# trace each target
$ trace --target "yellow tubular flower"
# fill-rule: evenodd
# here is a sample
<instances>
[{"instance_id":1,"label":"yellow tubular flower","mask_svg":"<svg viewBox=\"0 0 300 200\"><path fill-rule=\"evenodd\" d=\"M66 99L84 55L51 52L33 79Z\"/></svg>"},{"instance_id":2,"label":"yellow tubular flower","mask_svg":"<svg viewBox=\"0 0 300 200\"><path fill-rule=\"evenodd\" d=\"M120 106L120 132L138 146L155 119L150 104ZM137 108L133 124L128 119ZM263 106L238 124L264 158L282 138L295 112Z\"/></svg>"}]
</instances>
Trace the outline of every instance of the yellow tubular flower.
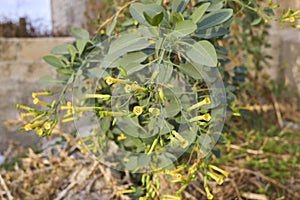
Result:
<instances>
[{"instance_id":1,"label":"yellow tubular flower","mask_svg":"<svg viewBox=\"0 0 300 200\"><path fill-rule=\"evenodd\" d=\"M69 101L66 103L67 107L71 107L72 106L72 102Z\"/></svg>"},{"instance_id":2,"label":"yellow tubular flower","mask_svg":"<svg viewBox=\"0 0 300 200\"><path fill-rule=\"evenodd\" d=\"M291 23L295 22L295 17L291 16L290 18L289 16L289 22L291 22Z\"/></svg>"},{"instance_id":3,"label":"yellow tubular flower","mask_svg":"<svg viewBox=\"0 0 300 200\"><path fill-rule=\"evenodd\" d=\"M187 109L188 112L195 109L202 107L202 106L211 104L211 101L209 97L207 97L200 102L198 102L198 103L193 105Z\"/></svg>"},{"instance_id":4,"label":"yellow tubular flower","mask_svg":"<svg viewBox=\"0 0 300 200\"><path fill-rule=\"evenodd\" d=\"M74 107L68 106L62 106L61 105L60 110L68 110Z\"/></svg>"},{"instance_id":5,"label":"yellow tubular flower","mask_svg":"<svg viewBox=\"0 0 300 200\"><path fill-rule=\"evenodd\" d=\"M159 116L160 114L160 109L156 108L149 108L149 112L154 116Z\"/></svg>"},{"instance_id":6,"label":"yellow tubular flower","mask_svg":"<svg viewBox=\"0 0 300 200\"><path fill-rule=\"evenodd\" d=\"M32 93L32 98L36 98L40 96L49 96L53 95L53 93L49 91L46 91L44 92Z\"/></svg>"},{"instance_id":7,"label":"yellow tubular flower","mask_svg":"<svg viewBox=\"0 0 300 200\"><path fill-rule=\"evenodd\" d=\"M38 113L31 112L29 113L23 113L22 112L21 117L24 118L32 116L36 116L37 114Z\"/></svg>"},{"instance_id":8,"label":"yellow tubular flower","mask_svg":"<svg viewBox=\"0 0 300 200\"><path fill-rule=\"evenodd\" d=\"M105 100L109 100L111 97L111 95L105 94L87 94L86 93L85 98L97 98Z\"/></svg>"},{"instance_id":9,"label":"yellow tubular flower","mask_svg":"<svg viewBox=\"0 0 300 200\"><path fill-rule=\"evenodd\" d=\"M129 82L126 80L116 79L110 76L109 76L105 78L105 82L109 85L113 84L114 83L128 84L127 83Z\"/></svg>"},{"instance_id":10,"label":"yellow tubular flower","mask_svg":"<svg viewBox=\"0 0 300 200\"><path fill-rule=\"evenodd\" d=\"M189 144L187 140L184 138L178 133L174 130L173 129L172 133L175 137L176 138L180 141L181 144L179 145L183 148L186 148Z\"/></svg>"},{"instance_id":11,"label":"yellow tubular flower","mask_svg":"<svg viewBox=\"0 0 300 200\"><path fill-rule=\"evenodd\" d=\"M181 197L170 195L163 195L162 200L182 200Z\"/></svg>"},{"instance_id":12,"label":"yellow tubular flower","mask_svg":"<svg viewBox=\"0 0 300 200\"><path fill-rule=\"evenodd\" d=\"M189 119L189 122L194 122L202 120L207 121L207 122L211 120L211 117L209 113L207 113L201 116L199 116Z\"/></svg>"},{"instance_id":13,"label":"yellow tubular flower","mask_svg":"<svg viewBox=\"0 0 300 200\"><path fill-rule=\"evenodd\" d=\"M99 111L100 118L101 117L113 117L111 116L115 117L126 116L127 114L128 113L118 112L104 111Z\"/></svg>"},{"instance_id":14,"label":"yellow tubular flower","mask_svg":"<svg viewBox=\"0 0 300 200\"><path fill-rule=\"evenodd\" d=\"M228 178L229 174L229 173L213 165L209 165L209 169L210 168L222 174L227 178Z\"/></svg>"},{"instance_id":15,"label":"yellow tubular flower","mask_svg":"<svg viewBox=\"0 0 300 200\"><path fill-rule=\"evenodd\" d=\"M206 185L205 190L207 197L208 200L212 200L214 197L210 192L209 188L208 188Z\"/></svg>"},{"instance_id":16,"label":"yellow tubular flower","mask_svg":"<svg viewBox=\"0 0 300 200\"><path fill-rule=\"evenodd\" d=\"M33 101L34 104L39 104L46 107L51 107L51 106L44 102L39 100L38 98L35 98Z\"/></svg>"},{"instance_id":17,"label":"yellow tubular flower","mask_svg":"<svg viewBox=\"0 0 300 200\"><path fill-rule=\"evenodd\" d=\"M101 35L104 35L105 34L105 30L103 29L101 29L100 32Z\"/></svg>"},{"instance_id":18,"label":"yellow tubular flower","mask_svg":"<svg viewBox=\"0 0 300 200\"><path fill-rule=\"evenodd\" d=\"M125 92L128 93L132 92L132 88L131 85L126 84L124 88Z\"/></svg>"},{"instance_id":19,"label":"yellow tubular flower","mask_svg":"<svg viewBox=\"0 0 300 200\"><path fill-rule=\"evenodd\" d=\"M40 136L42 136L44 132L44 129L42 128L38 128L40 129L36 130L36 134Z\"/></svg>"},{"instance_id":20,"label":"yellow tubular flower","mask_svg":"<svg viewBox=\"0 0 300 200\"><path fill-rule=\"evenodd\" d=\"M136 192L136 189L130 189L128 190L123 190L117 191L117 195L119 196L123 194L133 193Z\"/></svg>"},{"instance_id":21,"label":"yellow tubular flower","mask_svg":"<svg viewBox=\"0 0 300 200\"><path fill-rule=\"evenodd\" d=\"M45 122L43 125L44 129L48 130L51 129L52 124L49 122Z\"/></svg>"},{"instance_id":22,"label":"yellow tubular flower","mask_svg":"<svg viewBox=\"0 0 300 200\"><path fill-rule=\"evenodd\" d=\"M78 118L74 117L70 117L72 118L67 118L62 120L61 122L64 123L71 122L69 121L74 121Z\"/></svg>"},{"instance_id":23,"label":"yellow tubular flower","mask_svg":"<svg viewBox=\"0 0 300 200\"><path fill-rule=\"evenodd\" d=\"M18 109L22 109L30 112L32 111L35 111L35 109L22 105L18 104L17 104L14 106Z\"/></svg>"},{"instance_id":24,"label":"yellow tubular flower","mask_svg":"<svg viewBox=\"0 0 300 200\"><path fill-rule=\"evenodd\" d=\"M207 175L208 175L217 182L217 184L221 185L223 182L223 177L222 176L209 171L208 170Z\"/></svg>"},{"instance_id":25,"label":"yellow tubular flower","mask_svg":"<svg viewBox=\"0 0 300 200\"><path fill-rule=\"evenodd\" d=\"M163 102L166 101L166 97L164 95L163 89L162 88L158 88L158 94L162 102L163 100Z\"/></svg>"},{"instance_id":26,"label":"yellow tubular flower","mask_svg":"<svg viewBox=\"0 0 300 200\"><path fill-rule=\"evenodd\" d=\"M137 116L141 115L143 111L143 107L139 106L135 106L133 109L133 113Z\"/></svg>"},{"instance_id":27,"label":"yellow tubular flower","mask_svg":"<svg viewBox=\"0 0 300 200\"><path fill-rule=\"evenodd\" d=\"M117 140L120 141L127 139L127 137L122 133L121 135L117 137Z\"/></svg>"},{"instance_id":28,"label":"yellow tubular flower","mask_svg":"<svg viewBox=\"0 0 300 200\"><path fill-rule=\"evenodd\" d=\"M33 129L30 124L26 124L24 127L25 132L26 131L29 131Z\"/></svg>"},{"instance_id":29,"label":"yellow tubular flower","mask_svg":"<svg viewBox=\"0 0 300 200\"><path fill-rule=\"evenodd\" d=\"M142 87L135 83L131 85L131 89L134 91L141 92L146 92L147 90L147 89Z\"/></svg>"},{"instance_id":30,"label":"yellow tubular flower","mask_svg":"<svg viewBox=\"0 0 300 200\"><path fill-rule=\"evenodd\" d=\"M139 23L137 20L134 20L134 24L136 27Z\"/></svg>"}]
</instances>

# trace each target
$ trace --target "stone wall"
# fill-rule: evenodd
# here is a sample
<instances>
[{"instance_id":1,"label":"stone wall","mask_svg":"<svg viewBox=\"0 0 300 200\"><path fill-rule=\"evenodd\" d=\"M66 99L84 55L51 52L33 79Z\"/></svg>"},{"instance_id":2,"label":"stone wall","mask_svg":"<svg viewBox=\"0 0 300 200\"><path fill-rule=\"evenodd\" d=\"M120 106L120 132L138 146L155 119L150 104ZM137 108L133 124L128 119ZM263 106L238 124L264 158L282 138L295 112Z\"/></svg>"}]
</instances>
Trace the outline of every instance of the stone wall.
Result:
<instances>
[{"instance_id":1,"label":"stone wall","mask_svg":"<svg viewBox=\"0 0 300 200\"><path fill-rule=\"evenodd\" d=\"M52 18L53 34L56 36L62 36L69 35L69 29L72 27L86 27L86 26L88 22L85 16L86 8L86 0L51 0L51 8Z\"/></svg>"},{"instance_id":2,"label":"stone wall","mask_svg":"<svg viewBox=\"0 0 300 200\"><path fill-rule=\"evenodd\" d=\"M279 81L283 81L289 84L290 91L292 91L294 96L298 96L300 99L300 29L296 29L285 27L281 27L277 22L272 22L272 27L270 30L269 42L272 46L272 48L266 51L273 57L269 71L272 78ZM284 1L278 1L282 8L287 8L300 9L300 0L286 0ZM300 25L300 19L296 22Z\"/></svg>"},{"instance_id":3,"label":"stone wall","mask_svg":"<svg viewBox=\"0 0 300 200\"><path fill-rule=\"evenodd\" d=\"M50 67L42 60L42 57L50 53L50 51L53 47L66 42L72 41L72 38L0 38L0 67L1 71L0 80L0 123L0 152L5 149L9 140L13 140L18 141L25 145L29 145L38 140L38 138L33 134L18 131L17 126L12 126L11 128L7 128L4 124L7 120L15 120L20 112L14 108L15 103L26 104L32 104L31 93L43 88L38 83L39 78L44 75L54 74Z\"/></svg>"}]
</instances>

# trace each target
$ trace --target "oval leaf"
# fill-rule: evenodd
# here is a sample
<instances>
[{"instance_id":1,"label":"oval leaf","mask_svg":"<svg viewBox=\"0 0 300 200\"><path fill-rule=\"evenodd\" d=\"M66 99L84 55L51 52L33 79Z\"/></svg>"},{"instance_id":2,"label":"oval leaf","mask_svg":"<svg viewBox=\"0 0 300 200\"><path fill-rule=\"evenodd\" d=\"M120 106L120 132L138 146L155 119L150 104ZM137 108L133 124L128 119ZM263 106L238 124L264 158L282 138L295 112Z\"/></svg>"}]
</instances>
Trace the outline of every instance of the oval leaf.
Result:
<instances>
[{"instance_id":1,"label":"oval leaf","mask_svg":"<svg viewBox=\"0 0 300 200\"><path fill-rule=\"evenodd\" d=\"M231 9L223 9L213 12L210 13L204 16L197 25L199 30L204 30L206 29L222 23L226 21L232 16L233 12L233 10Z\"/></svg>"},{"instance_id":2,"label":"oval leaf","mask_svg":"<svg viewBox=\"0 0 300 200\"><path fill-rule=\"evenodd\" d=\"M190 0L174 0L172 3L172 12L175 12L180 13L184 11L187 5Z\"/></svg>"},{"instance_id":3,"label":"oval leaf","mask_svg":"<svg viewBox=\"0 0 300 200\"><path fill-rule=\"evenodd\" d=\"M175 27L174 32L171 33L172 36L179 37L183 37L194 32L197 29L197 25L190 20L184 20L186 21L182 21L178 23Z\"/></svg>"},{"instance_id":4,"label":"oval leaf","mask_svg":"<svg viewBox=\"0 0 300 200\"><path fill-rule=\"evenodd\" d=\"M195 23L197 23L202 17L208 8L210 4L211 3L206 3L202 5L195 10L191 17L192 21Z\"/></svg>"},{"instance_id":5,"label":"oval leaf","mask_svg":"<svg viewBox=\"0 0 300 200\"><path fill-rule=\"evenodd\" d=\"M79 39L84 40L89 40L89 34L87 30L80 28L72 28L70 32L71 32L71 35L75 38L81 40Z\"/></svg>"},{"instance_id":6,"label":"oval leaf","mask_svg":"<svg viewBox=\"0 0 300 200\"><path fill-rule=\"evenodd\" d=\"M158 26L162 21L163 20L164 14L165 13L161 12L153 17L151 17L145 12L143 12L143 14L148 23L152 25L153 26Z\"/></svg>"},{"instance_id":7,"label":"oval leaf","mask_svg":"<svg viewBox=\"0 0 300 200\"><path fill-rule=\"evenodd\" d=\"M48 55L49 56L44 56L43 59L45 62L56 68L61 68L66 67L60 59L54 56Z\"/></svg>"},{"instance_id":8,"label":"oval leaf","mask_svg":"<svg viewBox=\"0 0 300 200\"><path fill-rule=\"evenodd\" d=\"M194 44L193 44L191 49L187 50L186 54L189 59L194 62L198 64L214 67L217 65L217 58L216 51L213 45L209 42L204 40L205 41L200 41Z\"/></svg>"},{"instance_id":9,"label":"oval leaf","mask_svg":"<svg viewBox=\"0 0 300 200\"><path fill-rule=\"evenodd\" d=\"M52 54L59 55L64 55L69 54L68 49L68 44L64 44L57 46L52 49L51 52Z\"/></svg>"},{"instance_id":10,"label":"oval leaf","mask_svg":"<svg viewBox=\"0 0 300 200\"><path fill-rule=\"evenodd\" d=\"M154 16L159 13L164 12L164 8L163 7L159 5L154 3L155 4L132 3L129 9L130 13L134 19L138 21L141 24L149 26L150 25L146 20L144 16L144 12L147 12L148 15L153 16Z\"/></svg>"}]
</instances>

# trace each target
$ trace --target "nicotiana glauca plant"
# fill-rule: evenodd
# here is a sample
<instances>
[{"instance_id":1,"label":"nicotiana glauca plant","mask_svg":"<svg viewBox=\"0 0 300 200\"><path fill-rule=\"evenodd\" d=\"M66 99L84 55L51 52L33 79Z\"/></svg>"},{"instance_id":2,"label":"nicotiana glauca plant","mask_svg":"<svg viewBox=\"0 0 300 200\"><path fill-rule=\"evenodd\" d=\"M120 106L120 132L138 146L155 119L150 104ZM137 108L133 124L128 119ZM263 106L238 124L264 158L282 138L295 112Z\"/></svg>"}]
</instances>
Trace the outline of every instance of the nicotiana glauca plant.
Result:
<instances>
[{"instance_id":1,"label":"nicotiana glauca plant","mask_svg":"<svg viewBox=\"0 0 300 200\"><path fill-rule=\"evenodd\" d=\"M61 90L32 93L33 103L45 108L39 110L19 104L15 106L25 111L21 115L29 121L21 128L27 131L34 131L40 136L50 136L57 123L75 122L82 151L91 153L94 158L108 166L121 171L128 171L140 178L141 184L124 191L119 191L119 195L128 194L133 198L146 199L183 199L185 191L191 183L197 181L201 182L208 199L214 199L208 182L212 180L221 185L229 173L209 163L209 157L213 148L218 141L223 141L222 131L227 107L226 96L228 83L221 81L225 78L224 65L228 62L227 51L221 41L230 35L229 29L235 15L233 7L238 6L256 13L259 18L253 20L255 24L262 23L274 18L270 13L275 6L271 0L268 9L263 9L254 1L183 0L165 1L144 0L139 2L135 1L129 2L120 7L116 14L101 24L96 34L92 39L86 30L79 28L72 29L71 34L77 40L70 44L60 45L52 50L52 55L45 56L44 60L56 69L58 77L54 79L49 76L43 77L41 81L61 86ZM171 183L179 185L178 191L173 194L166 194L161 188L162 175ZM282 21L298 17L298 12L290 10L277 20ZM60 97L48 104L46 98L58 93ZM131 17L118 24L120 14L126 16L129 12ZM67 97L72 93L72 98Z\"/></svg>"}]
</instances>

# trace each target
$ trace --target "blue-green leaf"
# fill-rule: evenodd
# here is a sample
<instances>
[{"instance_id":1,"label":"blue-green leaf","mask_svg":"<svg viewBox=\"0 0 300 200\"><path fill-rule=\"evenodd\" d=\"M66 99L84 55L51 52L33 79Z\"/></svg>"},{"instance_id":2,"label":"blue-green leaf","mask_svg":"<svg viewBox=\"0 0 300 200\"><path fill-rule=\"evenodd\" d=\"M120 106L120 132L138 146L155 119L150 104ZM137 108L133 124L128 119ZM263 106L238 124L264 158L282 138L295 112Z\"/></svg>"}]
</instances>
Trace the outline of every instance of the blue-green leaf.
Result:
<instances>
[{"instance_id":1,"label":"blue-green leaf","mask_svg":"<svg viewBox=\"0 0 300 200\"><path fill-rule=\"evenodd\" d=\"M191 61L196 63L199 64L214 67L217 65L217 58L216 51L214 47L210 42L203 40L193 44L191 48L187 50L186 54L189 59L191 59Z\"/></svg>"},{"instance_id":2,"label":"blue-green leaf","mask_svg":"<svg viewBox=\"0 0 300 200\"><path fill-rule=\"evenodd\" d=\"M69 53L71 56L71 62L73 63L75 59L77 51L77 49L72 45L68 45L68 49Z\"/></svg>"},{"instance_id":3,"label":"blue-green leaf","mask_svg":"<svg viewBox=\"0 0 300 200\"><path fill-rule=\"evenodd\" d=\"M172 5L172 12L175 12L180 13L184 11L186 7L190 0L173 0Z\"/></svg>"},{"instance_id":4,"label":"blue-green leaf","mask_svg":"<svg viewBox=\"0 0 300 200\"><path fill-rule=\"evenodd\" d=\"M200 71L202 69L198 68L197 69L197 65L193 65L189 63L183 63L180 65L180 69L184 74L188 75L196 80L198 80L202 78Z\"/></svg>"},{"instance_id":5,"label":"blue-green leaf","mask_svg":"<svg viewBox=\"0 0 300 200\"><path fill-rule=\"evenodd\" d=\"M48 55L49 56L44 56L43 59L45 62L56 68L61 68L66 67L62 61L58 58L54 56Z\"/></svg>"},{"instance_id":6,"label":"blue-green leaf","mask_svg":"<svg viewBox=\"0 0 300 200\"><path fill-rule=\"evenodd\" d=\"M197 23L202 17L208 8L210 4L211 3L204 3L204 4L197 8L192 15L191 18L194 23Z\"/></svg>"},{"instance_id":7,"label":"blue-green leaf","mask_svg":"<svg viewBox=\"0 0 300 200\"><path fill-rule=\"evenodd\" d=\"M70 32L71 32L71 35L75 38L81 40L79 39L84 40L89 40L89 34L87 30L80 28L72 28Z\"/></svg>"},{"instance_id":8,"label":"blue-green leaf","mask_svg":"<svg viewBox=\"0 0 300 200\"><path fill-rule=\"evenodd\" d=\"M171 34L172 36L179 37L183 37L194 32L197 29L197 25L191 20L184 20L186 21L182 21L177 24L176 25L174 30Z\"/></svg>"},{"instance_id":9,"label":"blue-green leaf","mask_svg":"<svg viewBox=\"0 0 300 200\"><path fill-rule=\"evenodd\" d=\"M112 22L108 27L106 31L106 35L110 36L112 33L117 23L117 16L115 17L114 18Z\"/></svg>"},{"instance_id":10,"label":"blue-green leaf","mask_svg":"<svg viewBox=\"0 0 300 200\"><path fill-rule=\"evenodd\" d=\"M44 85L57 85L61 86L64 85L65 81L55 79L51 76L50 75L46 75L46 76L41 77L39 80L40 83Z\"/></svg>"},{"instance_id":11,"label":"blue-green leaf","mask_svg":"<svg viewBox=\"0 0 300 200\"><path fill-rule=\"evenodd\" d=\"M144 12L145 12L150 16L152 17L162 12L166 12L165 11L163 7L159 5L154 3L152 4L134 3L130 5L130 13L135 20L136 20L141 24L149 26L150 25L146 20L144 16Z\"/></svg>"},{"instance_id":12,"label":"blue-green leaf","mask_svg":"<svg viewBox=\"0 0 300 200\"><path fill-rule=\"evenodd\" d=\"M202 19L197 23L199 31L200 30L204 30L211 27L215 26L224 22L228 20L232 16L233 12L233 10L231 9L222 9L210 13L202 17Z\"/></svg>"},{"instance_id":13,"label":"blue-green leaf","mask_svg":"<svg viewBox=\"0 0 300 200\"><path fill-rule=\"evenodd\" d=\"M68 44L64 44L57 46L52 49L51 52L52 54L59 55L64 55L69 54L68 49Z\"/></svg>"},{"instance_id":14,"label":"blue-green leaf","mask_svg":"<svg viewBox=\"0 0 300 200\"><path fill-rule=\"evenodd\" d=\"M76 47L78 50L79 55L82 55L83 52L87 43L87 40L76 40Z\"/></svg>"},{"instance_id":15,"label":"blue-green leaf","mask_svg":"<svg viewBox=\"0 0 300 200\"><path fill-rule=\"evenodd\" d=\"M158 26L162 21L164 17L164 13L162 12L161 12L153 17L150 16L146 13L148 12L143 12L143 14L148 23L153 26Z\"/></svg>"}]
</instances>

